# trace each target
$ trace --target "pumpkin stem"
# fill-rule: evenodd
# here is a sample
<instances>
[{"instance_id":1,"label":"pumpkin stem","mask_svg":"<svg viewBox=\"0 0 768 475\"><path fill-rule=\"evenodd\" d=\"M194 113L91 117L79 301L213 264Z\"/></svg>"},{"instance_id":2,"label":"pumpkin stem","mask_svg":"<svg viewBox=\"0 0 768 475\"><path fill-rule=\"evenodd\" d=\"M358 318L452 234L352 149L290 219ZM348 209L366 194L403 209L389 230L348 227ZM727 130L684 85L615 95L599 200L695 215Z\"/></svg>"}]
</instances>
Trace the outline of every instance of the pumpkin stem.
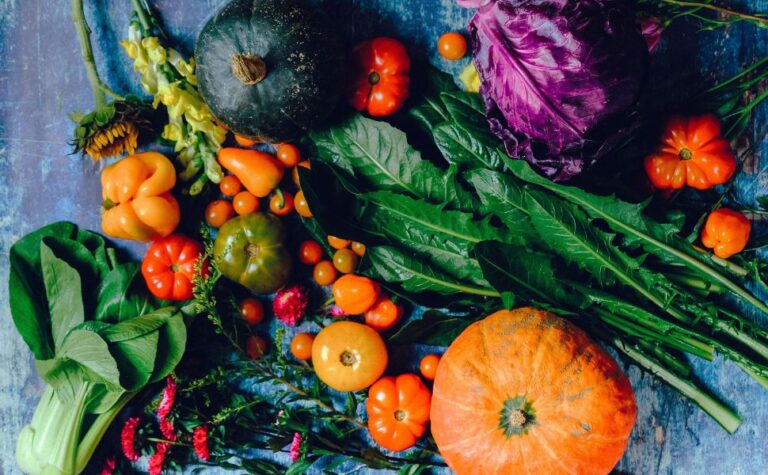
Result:
<instances>
[{"instance_id":1,"label":"pumpkin stem","mask_svg":"<svg viewBox=\"0 0 768 475\"><path fill-rule=\"evenodd\" d=\"M682 148L679 152L679 156L680 160L684 160L683 161L691 159L693 156L693 152L687 148Z\"/></svg>"},{"instance_id":2,"label":"pumpkin stem","mask_svg":"<svg viewBox=\"0 0 768 475\"><path fill-rule=\"evenodd\" d=\"M536 425L536 412L531 402L527 401L524 396L519 396L507 399L504 403L504 406L500 412L499 423L498 427L501 429L506 437L521 436L527 433L531 426Z\"/></svg>"},{"instance_id":3,"label":"pumpkin stem","mask_svg":"<svg viewBox=\"0 0 768 475\"><path fill-rule=\"evenodd\" d=\"M262 57L244 53L232 56L231 63L232 71L233 75L245 85L255 85L262 81L267 76L267 69L266 64Z\"/></svg>"}]
</instances>

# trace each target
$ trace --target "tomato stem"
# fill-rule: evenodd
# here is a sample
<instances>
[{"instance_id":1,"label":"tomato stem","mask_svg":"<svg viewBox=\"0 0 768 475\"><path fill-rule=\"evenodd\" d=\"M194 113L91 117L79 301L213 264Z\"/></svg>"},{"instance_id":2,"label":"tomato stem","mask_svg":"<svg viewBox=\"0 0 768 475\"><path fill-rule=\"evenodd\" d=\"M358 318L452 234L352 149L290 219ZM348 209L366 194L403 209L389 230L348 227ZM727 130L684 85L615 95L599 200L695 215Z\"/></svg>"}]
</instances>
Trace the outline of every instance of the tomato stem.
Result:
<instances>
[{"instance_id":1,"label":"tomato stem","mask_svg":"<svg viewBox=\"0 0 768 475\"><path fill-rule=\"evenodd\" d=\"M684 161L689 160L693 158L693 153L690 149L686 148L682 148L679 152L679 156L680 160Z\"/></svg>"},{"instance_id":2,"label":"tomato stem","mask_svg":"<svg viewBox=\"0 0 768 475\"><path fill-rule=\"evenodd\" d=\"M381 79L380 74L376 71L371 71L368 77L368 80L369 84L373 85L377 85L380 81Z\"/></svg>"}]
</instances>

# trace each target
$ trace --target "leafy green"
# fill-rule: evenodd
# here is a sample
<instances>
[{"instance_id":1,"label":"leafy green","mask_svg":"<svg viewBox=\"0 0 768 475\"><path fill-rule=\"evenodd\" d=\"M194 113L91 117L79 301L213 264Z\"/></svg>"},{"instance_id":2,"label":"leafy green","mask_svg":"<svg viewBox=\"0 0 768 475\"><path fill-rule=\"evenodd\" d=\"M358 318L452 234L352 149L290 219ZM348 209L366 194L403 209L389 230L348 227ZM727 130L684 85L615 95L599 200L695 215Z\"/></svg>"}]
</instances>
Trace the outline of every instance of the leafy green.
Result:
<instances>
[{"instance_id":1,"label":"leafy green","mask_svg":"<svg viewBox=\"0 0 768 475\"><path fill-rule=\"evenodd\" d=\"M399 345L413 343L419 343L436 346L447 346L472 323L478 319L479 315L473 317L452 315L436 310L427 310L420 319L410 320L403 325L392 335L388 339L389 343Z\"/></svg>"}]
</instances>

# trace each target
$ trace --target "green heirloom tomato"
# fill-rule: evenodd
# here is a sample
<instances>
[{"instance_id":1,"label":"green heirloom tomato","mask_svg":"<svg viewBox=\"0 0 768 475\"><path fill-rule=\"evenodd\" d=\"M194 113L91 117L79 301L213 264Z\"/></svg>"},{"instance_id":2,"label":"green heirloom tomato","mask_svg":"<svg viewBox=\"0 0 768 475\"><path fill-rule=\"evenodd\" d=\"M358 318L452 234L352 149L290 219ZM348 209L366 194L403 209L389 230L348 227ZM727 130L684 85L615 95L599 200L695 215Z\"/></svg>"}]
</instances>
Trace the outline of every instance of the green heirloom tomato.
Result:
<instances>
[{"instance_id":1,"label":"green heirloom tomato","mask_svg":"<svg viewBox=\"0 0 768 475\"><path fill-rule=\"evenodd\" d=\"M291 270L291 256L284 244L286 237L285 228L279 219L271 215L263 213L255 213L238 217L230 220L220 229L213 248L215 261L223 276L246 287L256 293L263 294L275 292L287 283Z\"/></svg>"}]
</instances>

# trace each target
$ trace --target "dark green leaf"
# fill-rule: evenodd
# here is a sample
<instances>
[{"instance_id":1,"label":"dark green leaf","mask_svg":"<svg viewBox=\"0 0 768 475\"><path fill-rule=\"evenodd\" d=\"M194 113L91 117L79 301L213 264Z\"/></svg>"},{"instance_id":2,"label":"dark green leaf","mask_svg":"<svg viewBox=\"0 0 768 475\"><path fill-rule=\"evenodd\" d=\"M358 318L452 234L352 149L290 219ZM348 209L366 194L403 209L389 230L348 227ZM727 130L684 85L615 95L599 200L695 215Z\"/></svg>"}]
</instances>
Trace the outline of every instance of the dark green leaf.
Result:
<instances>
[{"instance_id":1,"label":"dark green leaf","mask_svg":"<svg viewBox=\"0 0 768 475\"><path fill-rule=\"evenodd\" d=\"M537 241L537 235L529 217L524 195L525 187L514 178L504 174L488 170L474 170L466 174L467 179L474 187L476 192L487 209L499 218L512 232L514 239L507 241L520 245Z\"/></svg>"},{"instance_id":2,"label":"dark green leaf","mask_svg":"<svg viewBox=\"0 0 768 475\"><path fill-rule=\"evenodd\" d=\"M429 81L421 102L407 112L411 115L427 133L431 133L435 126L440 123L449 119L448 111L440 96L442 92L459 91L452 76L441 71L431 66L428 79Z\"/></svg>"},{"instance_id":3,"label":"dark green leaf","mask_svg":"<svg viewBox=\"0 0 768 475\"><path fill-rule=\"evenodd\" d=\"M396 333L389 337L388 342L395 345L412 344L416 343L437 346L447 346L472 323L483 317L482 313L471 316L453 316L437 310L428 310L420 319L410 320L400 327Z\"/></svg>"},{"instance_id":4,"label":"dark green leaf","mask_svg":"<svg viewBox=\"0 0 768 475\"><path fill-rule=\"evenodd\" d=\"M43 241L40 245L40 261L49 309L49 313L51 317L51 330L57 355L61 350L66 336L72 328L82 323L85 319L80 277L76 270L54 255L52 250Z\"/></svg>"},{"instance_id":5,"label":"dark green leaf","mask_svg":"<svg viewBox=\"0 0 768 475\"><path fill-rule=\"evenodd\" d=\"M159 338L157 356L155 363L155 367L151 377L150 382L161 380L173 371L180 361L185 351L187 338L187 331L184 319L181 313L175 313L159 331Z\"/></svg>"},{"instance_id":6,"label":"dark green leaf","mask_svg":"<svg viewBox=\"0 0 768 475\"><path fill-rule=\"evenodd\" d=\"M120 388L120 374L115 360L111 355L107 343L96 333L85 330L75 330L68 334L62 345L61 350L56 353L58 358L71 360L88 369L100 378L100 382L106 383L116 388Z\"/></svg>"},{"instance_id":7,"label":"dark green leaf","mask_svg":"<svg viewBox=\"0 0 768 475\"><path fill-rule=\"evenodd\" d=\"M154 301L148 293L143 288L143 281L139 276L139 265L135 263L126 263L117 266L107 274L99 287L98 300L93 319L115 323L125 320L130 319L143 314L152 312L156 306Z\"/></svg>"}]
</instances>

